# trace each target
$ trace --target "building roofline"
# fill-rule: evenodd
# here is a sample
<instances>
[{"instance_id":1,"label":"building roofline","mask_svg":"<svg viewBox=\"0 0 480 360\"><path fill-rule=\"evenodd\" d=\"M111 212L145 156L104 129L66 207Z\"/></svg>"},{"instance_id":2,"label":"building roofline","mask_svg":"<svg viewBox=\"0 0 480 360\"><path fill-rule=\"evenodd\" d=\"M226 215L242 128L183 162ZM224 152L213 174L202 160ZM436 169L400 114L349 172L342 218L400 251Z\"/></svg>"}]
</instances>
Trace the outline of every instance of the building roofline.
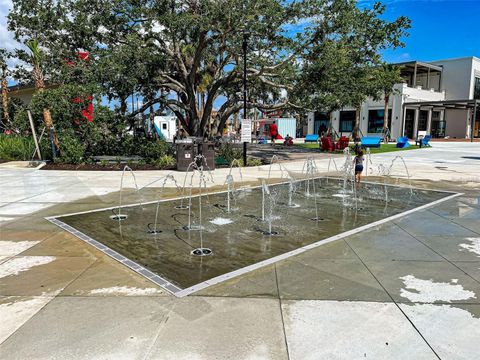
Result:
<instances>
[{"instance_id":1,"label":"building roofline","mask_svg":"<svg viewBox=\"0 0 480 360\"><path fill-rule=\"evenodd\" d=\"M462 109L469 108L474 108L475 106L480 107L480 99L460 99L456 100L450 100L430 101L426 101L404 102L403 107L419 106L420 107L424 106L443 107L464 108Z\"/></svg>"},{"instance_id":2,"label":"building roofline","mask_svg":"<svg viewBox=\"0 0 480 360\"><path fill-rule=\"evenodd\" d=\"M465 56L467 57L463 57L451 58L443 59L431 61L428 62L430 63L447 62L453 61L466 60L472 59L473 60L480 61L480 58L475 56Z\"/></svg>"},{"instance_id":3,"label":"building roofline","mask_svg":"<svg viewBox=\"0 0 480 360\"><path fill-rule=\"evenodd\" d=\"M30 91L36 91L36 86L32 83L28 83L24 84L21 84L11 85L7 87L9 96L10 95L14 95ZM45 81L45 87L46 89L58 87L58 85L49 83L48 81Z\"/></svg>"},{"instance_id":4,"label":"building roofline","mask_svg":"<svg viewBox=\"0 0 480 360\"><path fill-rule=\"evenodd\" d=\"M429 68L435 70L439 71L443 71L443 70L442 66L437 65L426 62L419 61L413 60L415 61L410 61L398 63L393 63L392 65L398 66L411 65L420 65L420 66Z\"/></svg>"}]
</instances>

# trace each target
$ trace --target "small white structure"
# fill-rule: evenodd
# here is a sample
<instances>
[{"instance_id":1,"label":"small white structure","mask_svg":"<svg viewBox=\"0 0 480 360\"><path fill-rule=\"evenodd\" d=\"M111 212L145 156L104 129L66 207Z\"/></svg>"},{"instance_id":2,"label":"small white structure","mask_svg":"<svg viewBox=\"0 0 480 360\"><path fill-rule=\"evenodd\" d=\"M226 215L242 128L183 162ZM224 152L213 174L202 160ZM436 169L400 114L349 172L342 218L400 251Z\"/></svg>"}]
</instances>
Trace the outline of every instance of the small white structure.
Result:
<instances>
[{"instance_id":1,"label":"small white structure","mask_svg":"<svg viewBox=\"0 0 480 360\"><path fill-rule=\"evenodd\" d=\"M167 142L173 142L174 137L177 132L177 118L174 116L155 116L154 119L155 129L158 135L164 137Z\"/></svg>"}]
</instances>

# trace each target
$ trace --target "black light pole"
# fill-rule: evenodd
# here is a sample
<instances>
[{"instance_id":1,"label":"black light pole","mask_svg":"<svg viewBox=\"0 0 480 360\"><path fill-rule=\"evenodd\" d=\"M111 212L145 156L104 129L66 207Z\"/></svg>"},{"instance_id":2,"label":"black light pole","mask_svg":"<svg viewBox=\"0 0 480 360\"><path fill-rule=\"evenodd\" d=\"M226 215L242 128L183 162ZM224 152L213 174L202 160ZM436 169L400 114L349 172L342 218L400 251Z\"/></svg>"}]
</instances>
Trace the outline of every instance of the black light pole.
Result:
<instances>
[{"instance_id":1,"label":"black light pole","mask_svg":"<svg viewBox=\"0 0 480 360\"><path fill-rule=\"evenodd\" d=\"M477 101L475 98L474 102L474 106L472 115L471 120L471 142L475 141L474 140L474 130L476 121L477 109Z\"/></svg>"},{"instance_id":2,"label":"black light pole","mask_svg":"<svg viewBox=\"0 0 480 360\"><path fill-rule=\"evenodd\" d=\"M242 131L244 130L243 126L245 126L245 121L247 118L247 47L248 33L245 28L243 31L243 42L242 44L243 50L243 97L244 102L243 117L244 121L242 125ZM247 166L247 142L243 141L243 162L244 166Z\"/></svg>"}]
</instances>

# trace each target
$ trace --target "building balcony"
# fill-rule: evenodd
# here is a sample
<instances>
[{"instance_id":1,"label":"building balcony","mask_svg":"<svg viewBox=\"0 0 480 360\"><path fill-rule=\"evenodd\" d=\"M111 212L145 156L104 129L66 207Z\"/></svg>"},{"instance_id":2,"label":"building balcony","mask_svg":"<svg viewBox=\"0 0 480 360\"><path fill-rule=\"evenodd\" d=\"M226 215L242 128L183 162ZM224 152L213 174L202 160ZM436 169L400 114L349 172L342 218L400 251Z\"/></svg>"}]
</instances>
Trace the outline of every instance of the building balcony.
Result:
<instances>
[{"instance_id":1,"label":"building balcony","mask_svg":"<svg viewBox=\"0 0 480 360\"><path fill-rule=\"evenodd\" d=\"M437 91L434 89L424 89L420 86L415 87L411 87L404 83L405 84L399 84L395 85L395 89L398 94L402 95L405 102L428 101L440 101L445 100L445 91Z\"/></svg>"}]
</instances>

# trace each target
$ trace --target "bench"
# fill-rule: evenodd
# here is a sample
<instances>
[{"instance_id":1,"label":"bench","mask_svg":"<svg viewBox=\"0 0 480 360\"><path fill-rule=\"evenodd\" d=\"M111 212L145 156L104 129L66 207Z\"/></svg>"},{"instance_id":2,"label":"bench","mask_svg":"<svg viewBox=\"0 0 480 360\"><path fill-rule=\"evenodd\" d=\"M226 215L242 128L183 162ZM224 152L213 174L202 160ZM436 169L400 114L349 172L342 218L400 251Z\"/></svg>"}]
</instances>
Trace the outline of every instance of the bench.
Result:
<instances>
[{"instance_id":1,"label":"bench","mask_svg":"<svg viewBox=\"0 0 480 360\"><path fill-rule=\"evenodd\" d=\"M310 135L306 135L304 143L305 141L305 143L310 142L318 142L319 139L319 135L313 134L308 134Z\"/></svg>"},{"instance_id":2,"label":"bench","mask_svg":"<svg viewBox=\"0 0 480 360\"><path fill-rule=\"evenodd\" d=\"M361 146L365 148L380 148L381 138L382 137L363 137L361 140Z\"/></svg>"}]
</instances>

